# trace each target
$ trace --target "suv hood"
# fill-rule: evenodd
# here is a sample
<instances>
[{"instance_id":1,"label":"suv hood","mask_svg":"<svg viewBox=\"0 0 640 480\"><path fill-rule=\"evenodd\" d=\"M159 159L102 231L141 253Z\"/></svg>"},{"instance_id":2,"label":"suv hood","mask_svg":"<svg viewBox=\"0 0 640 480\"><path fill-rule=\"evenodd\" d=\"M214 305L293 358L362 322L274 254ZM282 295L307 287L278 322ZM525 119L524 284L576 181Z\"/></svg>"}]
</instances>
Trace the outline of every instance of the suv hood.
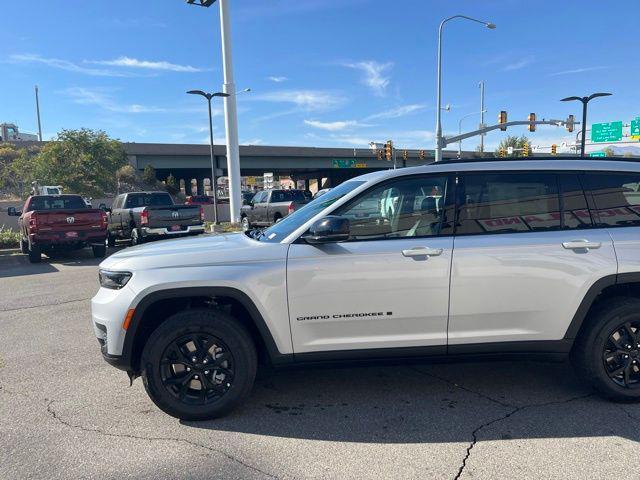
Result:
<instances>
[{"instance_id":1,"label":"suv hood","mask_svg":"<svg viewBox=\"0 0 640 480\"><path fill-rule=\"evenodd\" d=\"M221 235L204 235L196 237L167 240L160 240L153 243L127 248L112 255L99 264L101 269L134 271L169 267L180 268L196 266L200 267L238 263L245 264L286 258L288 245L275 243L258 242L241 233L234 233Z\"/></svg>"}]
</instances>

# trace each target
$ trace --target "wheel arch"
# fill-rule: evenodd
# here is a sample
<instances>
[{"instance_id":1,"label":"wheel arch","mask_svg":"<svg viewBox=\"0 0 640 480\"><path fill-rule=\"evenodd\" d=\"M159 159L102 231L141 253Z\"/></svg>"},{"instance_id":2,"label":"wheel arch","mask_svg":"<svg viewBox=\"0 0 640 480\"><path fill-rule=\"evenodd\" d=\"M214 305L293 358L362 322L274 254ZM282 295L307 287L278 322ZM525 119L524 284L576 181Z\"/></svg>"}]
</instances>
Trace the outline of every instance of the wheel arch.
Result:
<instances>
[{"instance_id":1,"label":"wheel arch","mask_svg":"<svg viewBox=\"0 0 640 480\"><path fill-rule=\"evenodd\" d=\"M622 274L615 274L606 276L596 281L587 292L576 312L564 336L564 340L575 340L581 331L583 326L591 311L601 302L609 298L622 295L625 296L635 296L640 297L640 273L624 273Z\"/></svg>"},{"instance_id":2,"label":"wheel arch","mask_svg":"<svg viewBox=\"0 0 640 480\"><path fill-rule=\"evenodd\" d=\"M123 366L129 371L139 374L140 366L140 358L145 341L155 329L171 315L185 309L203 306L214 308L218 306L229 306L233 315L247 327L255 342L259 354L267 361L273 364L280 364L290 362L291 355L280 353L273 337L262 315L254 303L247 294L235 288L229 287L183 287L152 292L143 298L136 306L134 315L127 330L122 351Z\"/></svg>"}]
</instances>

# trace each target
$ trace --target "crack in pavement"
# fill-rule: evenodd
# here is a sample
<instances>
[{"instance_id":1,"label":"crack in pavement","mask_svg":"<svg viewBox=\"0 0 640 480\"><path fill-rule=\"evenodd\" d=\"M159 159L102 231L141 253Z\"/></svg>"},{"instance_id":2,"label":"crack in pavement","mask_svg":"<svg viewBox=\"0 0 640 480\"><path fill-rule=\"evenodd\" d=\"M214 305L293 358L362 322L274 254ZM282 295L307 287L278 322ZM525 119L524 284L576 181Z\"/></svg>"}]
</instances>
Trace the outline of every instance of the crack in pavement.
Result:
<instances>
[{"instance_id":1,"label":"crack in pavement","mask_svg":"<svg viewBox=\"0 0 640 480\"><path fill-rule=\"evenodd\" d=\"M568 399L543 403L537 404L524 405L519 407L515 407L511 411L500 417L487 422L476 428L472 433L472 441L467 448L466 453L458 472L454 478L454 480L459 480L464 472L472 451L478 441L477 436L481 430L503 420L505 420L518 413L524 410L532 408L543 407L566 404L578 400L587 398L593 396L594 392L588 394L570 398Z\"/></svg>"},{"instance_id":2,"label":"crack in pavement","mask_svg":"<svg viewBox=\"0 0 640 480\"><path fill-rule=\"evenodd\" d=\"M237 458L230 454L215 448L188 440L179 438L163 437L152 437L138 436L131 434L106 432L97 428L90 428L75 424L65 420L53 409L54 400L50 400L47 404L47 411L53 419L70 428L90 433L96 433L104 436L120 438L126 438L145 441L167 441L186 444L207 450L222 455L228 459L246 468L270 478L279 480L279 477L264 471Z\"/></svg>"},{"instance_id":3,"label":"crack in pavement","mask_svg":"<svg viewBox=\"0 0 640 480\"><path fill-rule=\"evenodd\" d=\"M494 398L480 392L475 391L444 377L434 374L430 372L426 372L418 369L414 367L409 367L414 371L420 374L434 378L453 386L459 389L475 395L484 399L488 400L501 406L510 408L515 406L513 405Z\"/></svg>"},{"instance_id":4,"label":"crack in pavement","mask_svg":"<svg viewBox=\"0 0 640 480\"><path fill-rule=\"evenodd\" d=\"M0 313L17 311L30 309L34 309L38 308L55 306L68 304L73 303L86 301L91 299L91 297L87 298L72 300L61 302L38 305L19 307L18 308L6 309L0 310Z\"/></svg>"}]
</instances>

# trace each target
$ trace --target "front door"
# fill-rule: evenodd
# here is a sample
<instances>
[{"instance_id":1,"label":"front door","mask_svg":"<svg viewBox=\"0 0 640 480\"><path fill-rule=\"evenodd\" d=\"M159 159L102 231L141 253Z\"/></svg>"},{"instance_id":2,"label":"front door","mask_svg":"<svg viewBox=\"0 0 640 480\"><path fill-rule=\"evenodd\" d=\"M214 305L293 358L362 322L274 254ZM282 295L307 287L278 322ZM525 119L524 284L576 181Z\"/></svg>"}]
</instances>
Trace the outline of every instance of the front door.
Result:
<instances>
[{"instance_id":1,"label":"front door","mask_svg":"<svg viewBox=\"0 0 640 480\"><path fill-rule=\"evenodd\" d=\"M451 183L447 175L402 177L374 186L333 213L350 219L351 239L345 242L319 245L312 245L299 241L290 246L287 265L287 286L294 353L322 352L360 350L356 356L364 350L416 347L416 353L428 346L431 353L444 353L446 345L450 267L453 243L448 207Z\"/></svg>"}]
</instances>

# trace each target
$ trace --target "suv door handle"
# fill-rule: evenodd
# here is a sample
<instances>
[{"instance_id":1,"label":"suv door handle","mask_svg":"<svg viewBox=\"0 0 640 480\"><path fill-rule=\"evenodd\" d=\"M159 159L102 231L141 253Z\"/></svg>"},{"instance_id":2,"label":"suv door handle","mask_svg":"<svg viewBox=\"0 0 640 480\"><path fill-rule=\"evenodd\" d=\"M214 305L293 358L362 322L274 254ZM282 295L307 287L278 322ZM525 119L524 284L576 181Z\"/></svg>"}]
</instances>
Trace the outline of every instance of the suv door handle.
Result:
<instances>
[{"instance_id":1,"label":"suv door handle","mask_svg":"<svg viewBox=\"0 0 640 480\"><path fill-rule=\"evenodd\" d=\"M579 249L596 249L601 248L602 244L601 242L590 242L587 240L575 240L571 241L562 243L562 246L566 249L578 250Z\"/></svg>"},{"instance_id":2,"label":"suv door handle","mask_svg":"<svg viewBox=\"0 0 640 480\"><path fill-rule=\"evenodd\" d=\"M410 249L402 250L402 255L406 257L429 256L438 256L443 253L443 249L439 248L419 247L415 247Z\"/></svg>"}]
</instances>

